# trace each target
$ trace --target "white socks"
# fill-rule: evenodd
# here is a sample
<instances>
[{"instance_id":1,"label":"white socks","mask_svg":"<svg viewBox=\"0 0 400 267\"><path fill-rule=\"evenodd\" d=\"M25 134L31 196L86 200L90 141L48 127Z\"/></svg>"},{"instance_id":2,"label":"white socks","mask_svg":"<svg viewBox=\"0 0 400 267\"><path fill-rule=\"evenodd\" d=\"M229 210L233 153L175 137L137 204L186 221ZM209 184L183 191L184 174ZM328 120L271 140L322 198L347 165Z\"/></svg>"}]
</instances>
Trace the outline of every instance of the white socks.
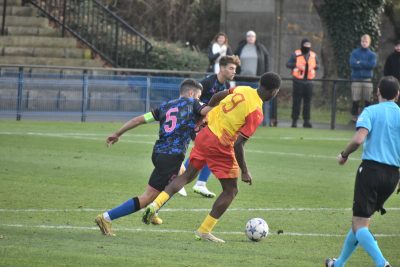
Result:
<instances>
[{"instance_id":1,"label":"white socks","mask_svg":"<svg viewBox=\"0 0 400 267\"><path fill-rule=\"evenodd\" d=\"M111 222L112 221L110 217L109 216L108 212L104 212L103 215L103 217L106 221Z\"/></svg>"},{"instance_id":2,"label":"white socks","mask_svg":"<svg viewBox=\"0 0 400 267\"><path fill-rule=\"evenodd\" d=\"M206 182L202 181L197 181L196 184L196 186L204 186L202 187L206 186Z\"/></svg>"}]
</instances>

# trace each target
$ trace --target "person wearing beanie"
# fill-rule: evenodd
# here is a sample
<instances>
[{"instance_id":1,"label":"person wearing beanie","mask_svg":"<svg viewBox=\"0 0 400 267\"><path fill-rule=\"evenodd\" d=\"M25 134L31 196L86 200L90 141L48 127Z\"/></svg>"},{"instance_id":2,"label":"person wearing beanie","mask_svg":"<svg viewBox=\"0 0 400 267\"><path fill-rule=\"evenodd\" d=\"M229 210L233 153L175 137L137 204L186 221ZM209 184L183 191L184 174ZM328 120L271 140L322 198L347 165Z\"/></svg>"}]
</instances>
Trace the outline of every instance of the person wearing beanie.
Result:
<instances>
[{"instance_id":1,"label":"person wearing beanie","mask_svg":"<svg viewBox=\"0 0 400 267\"><path fill-rule=\"evenodd\" d=\"M265 46L258 41L256 37L256 33L251 30L246 33L246 39L241 41L238 46L234 54L240 57L241 65L239 69L238 67L237 74L247 76L259 76L268 71L269 69L269 55L268 51Z\"/></svg>"},{"instance_id":2,"label":"person wearing beanie","mask_svg":"<svg viewBox=\"0 0 400 267\"><path fill-rule=\"evenodd\" d=\"M253 30L249 30L246 34L246 39L240 41L236 50L234 54L240 58L241 64L237 69L236 73L243 76L259 76L268 71L269 71L269 53L266 47L261 43L257 39L257 35ZM276 100L275 98L271 100L272 110L273 111L270 115L271 126L277 126ZM263 106L264 119L262 125L266 126L267 122L266 118L267 106L265 103Z\"/></svg>"},{"instance_id":3,"label":"person wearing beanie","mask_svg":"<svg viewBox=\"0 0 400 267\"><path fill-rule=\"evenodd\" d=\"M302 113L303 119L303 128L312 128L312 125L310 121L311 117L311 102L313 87L313 80L316 76L316 72L319 65L317 56L315 52L311 50L311 42L305 37L301 42L301 47L294 52L289 59L286 65L291 71L293 78L293 91L292 95L293 101L291 118L292 116L292 122L291 127L296 128L300 113L301 103L303 100L303 109Z\"/></svg>"},{"instance_id":4,"label":"person wearing beanie","mask_svg":"<svg viewBox=\"0 0 400 267\"><path fill-rule=\"evenodd\" d=\"M351 76L352 82L351 86L352 100L352 104L351 113L353 122L356 122L360 111L360 101L363 100L365 108L371 104L371 100L373 89L372 79L373 75L373 70L377 63L377 57L375 52L371 51L370 46L371 42L371 38L368 34L364 34L361 38L361 47L354 49L351 54L350 58Z\"/></svg>"}]
</instances>

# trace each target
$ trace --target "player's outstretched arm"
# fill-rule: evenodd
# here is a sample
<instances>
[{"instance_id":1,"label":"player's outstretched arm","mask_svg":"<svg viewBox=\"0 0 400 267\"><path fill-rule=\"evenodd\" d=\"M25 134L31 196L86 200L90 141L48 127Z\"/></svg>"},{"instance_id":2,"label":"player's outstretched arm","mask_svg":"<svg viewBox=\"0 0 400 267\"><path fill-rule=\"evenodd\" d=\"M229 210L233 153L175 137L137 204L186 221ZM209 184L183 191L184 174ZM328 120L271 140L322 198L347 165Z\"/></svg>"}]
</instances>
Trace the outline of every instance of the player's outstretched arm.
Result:
<instances>
[{"instance_id":1,"label":"player's outstretched arm","mask_svg":"<svg viewBox=\"0 0 400 267\"><path fill-rule=\"evenodd\" d=\"M209 106L206 106L202 108L200 112L201 116L203 116L203 117L207 115L207 113L213 108Z\"/></svg>"},{"instance_id":2,"label":"player's outstretched arm","mask_svg":"<svg viewBox=\"0 0 400 267\"><path fill-rule=\"evenodd\" d=\"M208 106L213 107L217 106L222 99L223 99L230 94L230 90L226 90L219 92L213 95L211 99L208 104Z\"/></svg>"},{"instance_id":3,"label":"player's outstretched arm","mask_svg":"<svg viewBox=\"0 0 400 267\"><path fill-rule=\"evenodd\" d=\"M242 174L242 181L249 184L250 186L252 183L252 178L247 168L247 165L245 160L244 151L244 145L247 140L247 138L246 138L241 135L239 135L234 145L235 155L237 161L240 168L241 168Z\"/></svg>"},{"instance_id":4,"label":"player's outstretched arm","mask_svg":"<svg viewBox=\"0 0 400 267\"><path fill-rule=\"evenodd\" d=\"M106 142L108 146L112 145L117 142L118 142L120 136L122 136L125 132L138 126L146 122L145 115L141 115L141 116L134 117L134 118L128 121L118 130L114 133L107 137Z\"/></svg>"}]
</instances>

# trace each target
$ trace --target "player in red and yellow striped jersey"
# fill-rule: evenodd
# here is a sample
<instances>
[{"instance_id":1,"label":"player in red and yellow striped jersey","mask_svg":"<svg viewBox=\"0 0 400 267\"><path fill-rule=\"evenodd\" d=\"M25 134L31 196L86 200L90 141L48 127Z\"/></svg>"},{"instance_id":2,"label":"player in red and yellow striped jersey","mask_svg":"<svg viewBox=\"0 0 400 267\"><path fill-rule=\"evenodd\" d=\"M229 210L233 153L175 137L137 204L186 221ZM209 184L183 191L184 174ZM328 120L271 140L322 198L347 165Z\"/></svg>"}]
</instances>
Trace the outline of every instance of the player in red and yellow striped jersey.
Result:
<instances>
[{"instance_id":1,"label":"player in red and yellow striped jersey","mask_svg":"<svg viewBox=\"0 0 400 267\"><path fill-rule=\"evenodd\" d=\"M263 119L262 108L262 103L271 99L279 92L281 80L278 74L270 72L261 75L258 90L247 86L240 86L215 94L208 105L214 107L207 115L208 125L200 131L195 140L195 144L190 155L190 162L186 171L171 182L145 210L142 221L147 224L164 203L185 185L195 179L200 169L206 164L219 180L223 190L214 203L211 211L196 232L196 238L217 242L225 242L211 234L211 232L218 220L228 208L238 192L237 185L237 179L241 170L241 180L251 185L252 179L244 157L244 143L252 136Z\"/></svg>"}]
</instances>

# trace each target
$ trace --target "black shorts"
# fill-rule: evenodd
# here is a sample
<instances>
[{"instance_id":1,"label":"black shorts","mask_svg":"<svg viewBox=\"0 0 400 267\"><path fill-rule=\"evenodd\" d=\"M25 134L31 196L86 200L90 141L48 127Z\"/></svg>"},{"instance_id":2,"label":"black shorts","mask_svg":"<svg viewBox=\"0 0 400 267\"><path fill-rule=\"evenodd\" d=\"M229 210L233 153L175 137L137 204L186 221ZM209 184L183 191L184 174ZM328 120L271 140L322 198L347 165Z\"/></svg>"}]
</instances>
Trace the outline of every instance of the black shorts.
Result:
<instances>
[{"instance_id":1,"label":"black shorts","mask_svg":"<svg viewBox=\"0 0 400 267\"><path fill-rule=\"evenodd\" d=\"M369 160L364 160L357 170L354 192L353 209L353 216L366 218L370 218L375 211L380 211L383 215L385 212L383 206L385 202L394 191L399 181L399 168Z\"/></svg>"},{"instance_id":2,"label":"black shorts","mask_svg":"<svg viewBox=\"0 0 400 267\"><path fill-rule=\"evenodd\" d=\"M149 179L148 184L152 187L159 191L163 191L164 189L169 183L179 172L182 163L184 159L184 154L174 154L172 155L168 154L154 153L153 151L152 157L152 161L155 167Z\"/></svg>"}]
</instances>

